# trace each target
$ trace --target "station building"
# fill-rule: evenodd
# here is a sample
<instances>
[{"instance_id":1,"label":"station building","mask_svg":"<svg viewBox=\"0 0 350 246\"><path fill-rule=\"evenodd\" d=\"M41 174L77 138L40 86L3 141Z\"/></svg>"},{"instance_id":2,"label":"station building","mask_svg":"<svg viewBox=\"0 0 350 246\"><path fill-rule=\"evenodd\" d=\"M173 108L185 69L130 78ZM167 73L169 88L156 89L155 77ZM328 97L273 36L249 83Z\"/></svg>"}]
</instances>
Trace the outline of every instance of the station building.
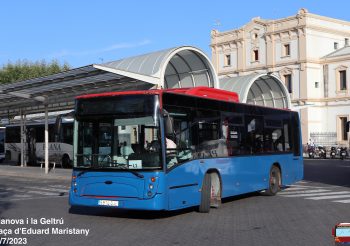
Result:
<instances>
[{"instance_id":1,"label":"station building","mask_svg":"<svg viewBox=\"0 0 350 246\"><path fill-rule=\"evenodd\" d=\"M348 135L345 130L345 125L350 116L350 86L349 82L350 50L349 42L350 34L350 22L309 13L306 9L300 9L296 15L280 19L268 20L257 17L253 18L249 23L237 29L221 32L212 29L211 36L212 61L219 77L220 85L227 87L228 80L235 80L235 77L248 76L256 74L270 74L284 82L291 100L291 108L300 112L303 135L303 143L306 144L310 138L318 144L327 145L337 144L342 145L348 145Z\"/></svg>"}]
</instances>

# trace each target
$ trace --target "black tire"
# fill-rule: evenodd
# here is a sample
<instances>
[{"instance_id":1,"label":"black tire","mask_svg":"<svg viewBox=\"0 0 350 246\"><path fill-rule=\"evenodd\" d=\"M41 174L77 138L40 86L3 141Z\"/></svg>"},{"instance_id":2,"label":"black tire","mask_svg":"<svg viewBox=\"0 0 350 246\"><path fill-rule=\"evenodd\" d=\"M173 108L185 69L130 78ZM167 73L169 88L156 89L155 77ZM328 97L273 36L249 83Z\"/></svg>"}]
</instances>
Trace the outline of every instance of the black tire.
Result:
<instances>
[{"instance_id":1,"label":"black tire","mask_svg":"<svg viewBox=\"0 0 350 246\"><path fill-rule=\"evenodd\" d=\"M20 167L21 163L21 154L18 154L17 166L18 164Z\"/></svg>"},{"instance_id":2,"label":"black tire","mask_svg":"<svg viewBox=\"0 0 350 246\"><path fill-rule=\"evenodd\" d=\"M202 213L208 213L210 210L210 206L211 188L211 179L210 174L206 173L204 177L204 178L201 191L201 201L198 211Z\"/></svg>"},{"instance_id":3,"label":"black tire","mask_svg":"<svg viewBox=\"0 0 350 246\"><path fill-rule=\"evenodd\" d=\"M11 152L10 151L6 151L5 156L5 160L7 161L11 161Z\"/></svg>"},{"instance_id":4,"label":"black tire","mask_svg":"<svg viewBox=\"0 0 350 246\"><path fill-rule=\"evenodd\" d=\"M65 168L70 168L71 166L71 161L68 155L64 155L62 158L62 167Z\"/></svg>"},{"instance_id":5,"label":"black tire","mask_svg":"<svg viewBox=\"0 0 350 246\"><path fill-rule=\"evenodd\" d=\"M272 166L269 177L269 186L267 190L266 189L265 194L269 196L273 196L277 194L280 191L281 187L281 174L280 169L276 166Z\"/></svg>"}]
</instances>

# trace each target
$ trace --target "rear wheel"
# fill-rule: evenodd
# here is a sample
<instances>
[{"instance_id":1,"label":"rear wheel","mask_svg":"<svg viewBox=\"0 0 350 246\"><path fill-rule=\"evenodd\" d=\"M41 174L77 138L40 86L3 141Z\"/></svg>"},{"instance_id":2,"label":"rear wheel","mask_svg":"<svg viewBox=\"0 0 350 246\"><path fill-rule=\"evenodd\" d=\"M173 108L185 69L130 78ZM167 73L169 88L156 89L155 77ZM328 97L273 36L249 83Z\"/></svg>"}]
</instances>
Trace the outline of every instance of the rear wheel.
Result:
<instances>
[{"instance_id":1,"label":"rear wheel","mask_svg":"<svg viewBox=\"0 0 350 246\"><path fill-rule=\"evenodd\" d=\"M70 168L71 166L71 161L68 155L64 155L62 158L62 166L65 168Z\"/></svg>"},{"instance_id":2,"label":"rear wheel","mask_svg":"<svg viewBox=\"0 0 350 246\"><path fill-rule=\"evenodd\" d=\"M281 182L281 174L280 169L276 166L272 166L271 170L270 171L269 182L269 186L265 193L267 195L272 196L276 195L279 190L280 192Z\"/></svg>"},{"instance_id":3,"label":"rear wheel","mask_svg":"<svg viewBox=\"0 0 350 246\"><path fill-rule=\"evenodd\" d=\"M206 173L204 177L204 178L201 191L201 202L198 211L202 213L208 213L210 210L211 189L211 178L210 174Z\"/></svg>"}]
</instances>

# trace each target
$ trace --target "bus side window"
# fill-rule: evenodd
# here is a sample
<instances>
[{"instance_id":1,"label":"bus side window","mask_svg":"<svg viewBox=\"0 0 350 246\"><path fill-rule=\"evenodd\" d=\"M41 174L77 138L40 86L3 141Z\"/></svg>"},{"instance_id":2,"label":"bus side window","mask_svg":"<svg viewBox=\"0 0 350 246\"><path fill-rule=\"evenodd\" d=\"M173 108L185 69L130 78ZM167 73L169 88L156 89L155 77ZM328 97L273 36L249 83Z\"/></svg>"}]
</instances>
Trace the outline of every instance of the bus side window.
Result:
<instances>
[{"instance_id":1,"label":"bus side window","mask_svg":"<svg viewBox=\"0 0 350 246\"><path fill-rule=\"evenodd\" d=\"M5 138L6 143L20 143L21 141L20 131L20 127L18 126L14 126L16 127L9 126L11 127L6 127L6 135L5 133L6 138L6 140Z\"/></svg>"},{"instance_id":2,"label":"bus side window","mask_svg":"<svg viewBox=\"0 0 350 246\"><path fill-rule=\"evenodd\" d=\"M283 127L281 119L279 119L273 115L270 115L265 117L264 135L264 148L265 152L280 152L284 151L283 147L284 141L282 131L282 127Z\"/></svg>"},{"instance_id":3,"label":"bus side window","mask_svg":"<svg viewBox=\"0 0 350 246\"><path fill-rule=\"evenodd\" d=\"M245 154L245 135L244 118L242 114L225 112L222 112L221 116L221 120L222 138L226 140L227 146L228 156L234 156L242 154Z\"/></svg>"},{"instance_id":4,"label":"bus side window","mask_svg":"<svg viewBox=\"0 0 350 246\"><path fill-rule=\"evenodd\" d=\"M285 151L287 152L291 151L291 137L290 133L291 135L290 128L288 122L284 121L283 127L284 141Z\"/></svg>"},{"instance_id":5,"label":"bus side window","mask_svg":"<svg viewBox=\"0 0 350 246\"><path fill-rule=\"evenodd\" d=\"M224 140L220 138L220 113L217 111L201 110L196 111L196 117L194 121L194 127L192 127L192 134L196 151L195 156L198 158L208 158L223 157L227 156L227 148L223 148L222 144L226 144Z\"/></svg>"},{"instance_id":6,"label":"bus side window","mask_svg":"<svg viewBox=\"0 0 350 246\"><path fill-rule=\"evenodd\" d=\"M246 143L248 153L253 154L258 153L262 153L263 151L263 141L264 143L263 134L263 118L259 116L246 116L245 118L247 129Z\"/></svg>"},{"instance_id":7,"label":"bus side window","mask_svg":"<svg viewBox=\"0 0 350 246\"><path fill-rule=\"evenodd\" d=\"M72 144L73 142L73 124L63 124L62 127L62 132L63 130L62 135L63 139L62 140L63 143Z\"/></svg>"}]
</instances>

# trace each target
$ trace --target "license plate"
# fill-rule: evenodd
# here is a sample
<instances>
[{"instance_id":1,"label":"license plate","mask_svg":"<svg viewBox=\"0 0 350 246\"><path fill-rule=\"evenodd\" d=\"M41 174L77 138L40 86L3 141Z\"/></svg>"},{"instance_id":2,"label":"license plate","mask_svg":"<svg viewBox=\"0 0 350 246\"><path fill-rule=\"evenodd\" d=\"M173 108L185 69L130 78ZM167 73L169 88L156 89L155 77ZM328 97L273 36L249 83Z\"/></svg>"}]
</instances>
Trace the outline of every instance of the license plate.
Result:
<instances>
[{"instance_id":1,"label":"license plate","mask_svg":"<svg viewBox=\"0 0 350 246\"><path fill-rule=\"evenodd\" d=\"M345 153L340 154L344 156L345 156Z\"/></svg>"},{"instance_id":2,"label":"license plate","mask_svg":"<svg viewBox=\"0 0 350 246\"><path fill-rule=\"evenodd\" d=\"M119 205L119 201L103 200L99 200L98 203L98 205L109 206L117 206Z\"/></svg>"}]
</instances>

